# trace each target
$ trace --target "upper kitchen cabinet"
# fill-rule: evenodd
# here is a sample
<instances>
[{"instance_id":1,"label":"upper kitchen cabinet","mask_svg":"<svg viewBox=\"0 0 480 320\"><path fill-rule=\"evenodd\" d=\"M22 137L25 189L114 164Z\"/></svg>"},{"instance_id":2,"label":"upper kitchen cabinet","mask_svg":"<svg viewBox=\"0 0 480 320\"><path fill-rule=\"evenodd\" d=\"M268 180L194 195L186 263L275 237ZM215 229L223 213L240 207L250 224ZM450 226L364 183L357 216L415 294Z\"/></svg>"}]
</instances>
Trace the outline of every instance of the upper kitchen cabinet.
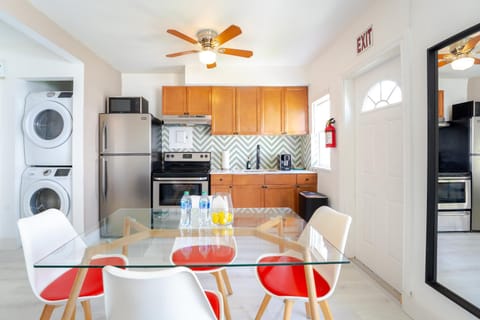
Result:
<instances>
[{"instance_id":1,"label":"upper kitchen cabinet","mask_svg":"<svg viewBox=\"0 0 480 320\"><path fill-rule=\"evenodd\" d=\"M164 86L162 90L163 97L162 100L163 101L162 112L165 115L211 115L211 86Z\"/></svg>"},{"instance_id":2,"label":"upper kitchen cabinet","mask_svg":"<svg viewBox=\"0 0 480 320\"><path fill-rule=\"evenodd\" d=\"M237 87L236 90L235 102L236 128L236 134L250 135L254 135L260 133L260 119L259 96L259 87Z\"/></svg>"},{"instance_id":3,"label":"upper kitchen cabinet","mask_svg":"<svg viewBox=\"0 0 480 320\"><path fill-rule=\"evenodd\" d=\"M307 87L263 87L261 90L261 133L269 135L288 134L299 135L308 133L308 92Z\"/></svg>"},{"instance_id":4,"label":"upper kitchen cabinet","mask_svg":"<svg viewBox=\"0 0 480 320\"><path fill-rule=\"evenodd\" d=\"M211 130L212 134L223 135L230 135L234 134L235 130L235 87L212 87L212 115Z\"/></svg>"},{"instance_id":5,"label":"upper kitchen cabinet","mask_svg":"<svg viewBox=\"0 0 480 320\"><path fill-rule=\"evenodd\" d=\"M284 89L284 131L286 134L299 135L308 133L308 93L306 87L288 87Z\"/></svg>"},{"instance_id":6,"label":"upper kitchen cabinet","mask_svg":"<svg viewBox=\"0 0 480 320\"><path fill-rule=\"evenodd\" d=\"M252 135L259 134L260 129L258 98L258 87L212 87L212 134L219 135L230 135L234 134L247 135Z\"/></svg>"},{"instance_id":7,"label":"upper kitchen cabinet","mask_svg":"<svg viewBox=\"0 0 480 320\"><path fill-rule=\"evenodd\" d=\"M283 133L283 117L282 113L283 105L283 87L261 87L261 133L269 135L279 135Z\"/></svg>"}]
</instances>

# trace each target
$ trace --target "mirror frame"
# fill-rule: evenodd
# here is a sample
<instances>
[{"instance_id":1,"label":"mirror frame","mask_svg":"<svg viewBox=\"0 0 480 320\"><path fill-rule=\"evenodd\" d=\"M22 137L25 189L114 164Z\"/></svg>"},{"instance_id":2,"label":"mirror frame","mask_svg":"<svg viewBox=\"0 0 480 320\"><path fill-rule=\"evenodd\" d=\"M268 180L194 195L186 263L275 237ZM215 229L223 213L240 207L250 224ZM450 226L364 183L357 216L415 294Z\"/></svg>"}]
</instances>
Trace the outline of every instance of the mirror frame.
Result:
<instances>
[{"instance_id":1,"label":"mirror frame","mask_svg":"<svg viewBox=\"0 0 480 320\"><path fill-rule=\"evenodd\" d=\"M474 315L480 318L480 307L473 304L443 285L437 282L437 214L437 208L438 196L437 192L438 170L438 145L439 141L438 124L438 60L437 51L474 33L480 31L480 23L479 23L427 49L427 93L428 113L427 117L428 125L428 142L427 149L428 153L427 184L427 218L425 279L426 283Z\"/></svg>"}]
</instances>

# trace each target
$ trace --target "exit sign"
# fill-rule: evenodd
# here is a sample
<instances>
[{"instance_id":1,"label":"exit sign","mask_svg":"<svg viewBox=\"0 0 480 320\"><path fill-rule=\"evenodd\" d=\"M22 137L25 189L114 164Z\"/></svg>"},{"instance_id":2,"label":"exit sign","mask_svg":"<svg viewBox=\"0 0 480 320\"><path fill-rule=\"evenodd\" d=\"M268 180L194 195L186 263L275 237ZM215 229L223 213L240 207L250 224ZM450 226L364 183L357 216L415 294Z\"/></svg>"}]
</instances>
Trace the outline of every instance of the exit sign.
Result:
<instances>
[{"instance_id":1,"label":"exit sign","mask_svg":"<svg viewBox=\"0 0 480 320\"><path fill-rule=\"evenodd\" d=\"M373 46L373 26L371 25L363 32L357 37L356 45L357 55L361 54L369 48Z\"/></svg>"}]
</instances>

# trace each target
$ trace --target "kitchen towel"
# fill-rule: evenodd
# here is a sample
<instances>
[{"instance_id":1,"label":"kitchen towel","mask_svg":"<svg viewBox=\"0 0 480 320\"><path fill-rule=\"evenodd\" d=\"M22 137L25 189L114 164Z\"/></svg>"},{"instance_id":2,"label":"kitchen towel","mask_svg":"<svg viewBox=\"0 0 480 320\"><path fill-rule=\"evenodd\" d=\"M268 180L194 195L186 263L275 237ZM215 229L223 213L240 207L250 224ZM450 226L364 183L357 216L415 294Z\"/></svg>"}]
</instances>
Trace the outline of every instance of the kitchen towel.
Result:
<instances>
[{"instance_id":1,"label":"kitchen towel","mask_svg":"<svg viewBox=\"0 0 480 320\"><path fill-rule=\"evenodd\" d=\"M222 154L222 169L226 170L230 169L230 156L229 151L223 151Z\"/></svg>"}]
</instances>

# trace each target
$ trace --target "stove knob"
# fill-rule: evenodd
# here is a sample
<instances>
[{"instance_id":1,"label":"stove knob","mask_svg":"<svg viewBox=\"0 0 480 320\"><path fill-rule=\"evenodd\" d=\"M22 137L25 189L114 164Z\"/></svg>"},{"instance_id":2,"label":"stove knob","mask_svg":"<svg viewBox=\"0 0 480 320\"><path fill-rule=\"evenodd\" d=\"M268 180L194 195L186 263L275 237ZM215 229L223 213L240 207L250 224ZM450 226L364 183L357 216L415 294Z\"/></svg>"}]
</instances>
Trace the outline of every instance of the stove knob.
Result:
<instances>
[{"instance_id":1,"label":"stove knob","mask_svg":"<svg viewBox=\"0 0 480 320\"><path fill-rule=\"evenodd\" d=\"M200 158L203 158L203 154L200 154Z\"/></svg>"}]
</instances>

